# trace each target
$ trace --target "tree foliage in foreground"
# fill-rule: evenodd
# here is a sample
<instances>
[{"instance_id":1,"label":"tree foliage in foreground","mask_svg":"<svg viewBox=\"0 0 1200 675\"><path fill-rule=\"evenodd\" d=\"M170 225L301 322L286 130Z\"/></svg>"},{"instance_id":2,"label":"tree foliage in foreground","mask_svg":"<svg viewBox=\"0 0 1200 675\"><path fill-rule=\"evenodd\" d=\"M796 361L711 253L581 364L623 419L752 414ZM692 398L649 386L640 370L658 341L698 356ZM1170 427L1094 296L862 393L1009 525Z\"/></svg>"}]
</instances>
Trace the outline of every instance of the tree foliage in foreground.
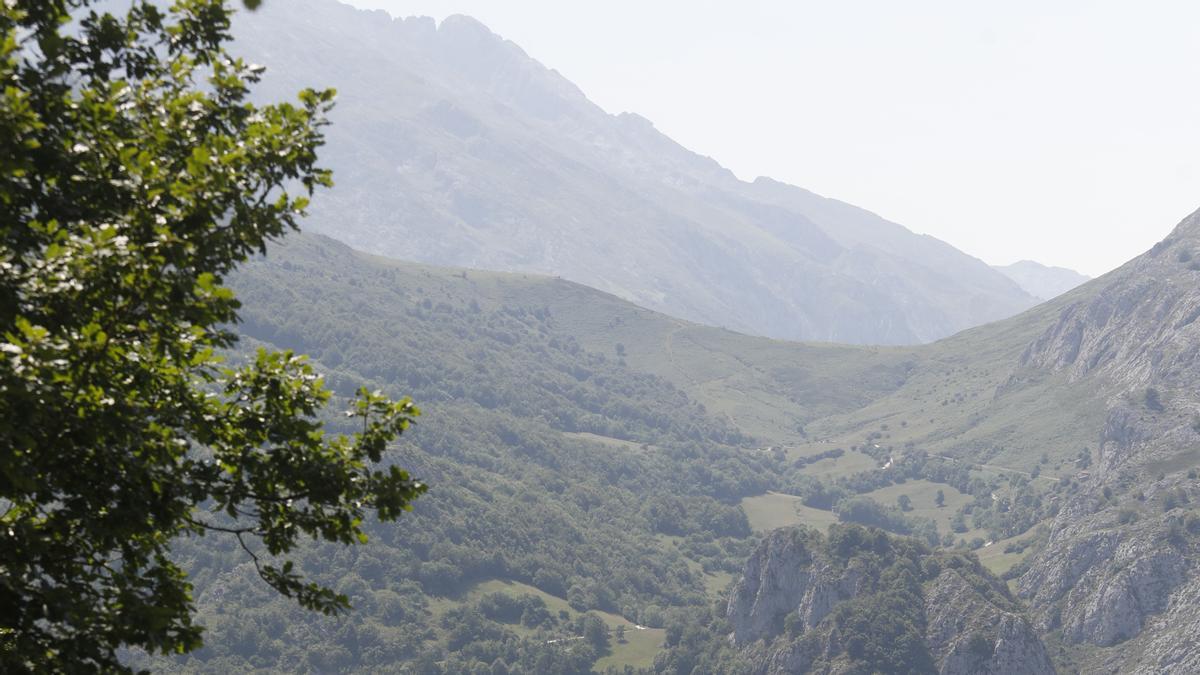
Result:
<instances>
[{"instance_id":1,"label":"tree foliage in foreground","mask_svg":"<svg viewBox=\"0 0 1200 675\"><path fill-rule=\"evenodd\" d=\"M361 522L371 512L393 520L426 488L383 458L386 447L418 414L412 404L363 391L347 415L358 430L350 436L326 437L317 416L330 395L301 356L265 351L238 367L224 365L220 353L232 346L239 304L221 280L242 261L296 225L314 188L330 184L330 174L315 163L332 91L301 91L298 104L254 106L246 99L261 70L225 53L231 11L221 0L179 0L168 10L137 0L121 15L98 11L86 0L18 0L0 4L0 670L7 672L121 669L114 650L129 645L166 653L190 651L200 645L201 628L193 623L190 584L169 553L174 537L214 533L237 538L269 585L308 608L334 614L348 606L344 597L301 578L283 557L303 536L347 544L365 541Z\"/></svg>"}]
</instances>

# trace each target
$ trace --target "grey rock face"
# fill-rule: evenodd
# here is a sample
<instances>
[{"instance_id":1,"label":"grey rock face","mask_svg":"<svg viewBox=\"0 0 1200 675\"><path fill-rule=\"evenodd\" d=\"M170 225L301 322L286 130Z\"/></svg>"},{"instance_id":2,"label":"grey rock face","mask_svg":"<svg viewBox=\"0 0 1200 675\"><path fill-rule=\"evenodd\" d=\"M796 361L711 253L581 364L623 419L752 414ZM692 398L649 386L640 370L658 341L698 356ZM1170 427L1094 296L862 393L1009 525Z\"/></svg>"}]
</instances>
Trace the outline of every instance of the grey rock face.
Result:
<instances>
[{"instance_id":1,"label":"grey rock face","mask_svg":"<svg viewBox=\"0 0 1200 675\"><path fill-rule=\"evenodd\" d=\"M1162 550L1161 543L1148 551L1136 542L1128 542L1119 548L1108 565L1120 571L1090 575L1084 578L1085 583L1076 585L1067 597L1061 619L1064 638L1071 642L1086 642L1102 646L1107 646L1135 636L1141 629L1148 616L1164 610L1171 592L1183 579L1185 566L1182 556L1176 551Z\"/></svg>"},{"instance_id":2,"label":"grey rock face","mask_svg":"<svg viewBox=\"0 0 1200 675\"><path fill-rule=\"evenodd\" d=\"M728 602L727 614L733 627L733 638L740 645L777 633L783 628L783 616L800 608L801 601L813 593L810 570L813 560L809 545L809 534L806 530L789 529L776 532L752 555ZM822 598L815 603L810 599L809 606L831 604L822 592Z\"/></svg>"},{"instance_id":3,"label":"grey rock face","mask_svg":"<svg viewBox=\"0 0 1200 675\"><path fill-rule=\"evenodd\" d=\"M1022 615L1002 608L984 598L956 570L945 570L930 586L925 595L927 624L926 640L941 675L1029 673L1054 673L1054 668L1036 631Z\"/></svg>"},{"instance_id":4,"label":"grey rock face","mask_svg":"<svg viewBox=\"0 0 1200 675\"><path fill-rule=\"evenodd\" d=\"M1017 593L1031 601L1034 607L1048 607L1073 589L1080 579L1092 568L1107 562L1117 545L1119 537L1114 531L1074 537L1065 537L1059 542L1053 542L1047 546L1045 555L1039 556L1039 564L1033 566L1019 581ZM1052 630L1058 627L1058 619L1054 613L1047 613L1038 623L1041 630Z\"/></svg>"},{"instance_id":5,"label":"grey rock face","mask_svg":"<svg viewBox=\"0 0 1200 675\"><path fill-rule=\"evenodd\" d=\"M808 530L785 528L773 533L751 557L729 600L727 614L734 629L733 636L735 643L744 644L778 634L783 628L784 617L793 612L797 614L804 629L813 629L841 602L857 597L869 580L854 563L844 567L835 567L813 555L812 546L819 545L814 532Z\"/></svg>"},{"instance_id":6,"label":"grey rock face","mask_svg":"<svg viewBox=\"0 0 1200 675\"><path fill-rule=\"evenodd\" d=\"M1200 460L1200 428L1192 421L1200 403L1195 387L1200 371L1200 211L1186 218L1169 237L1145 254L1091 284L1088 293L1068 293L1062 300L1060 317L1023 353L1021 367L1061 371L1074 381L1086 380L1107 398L1107 418L1099 431L1100 453L1083 492L1071 498L1054 518L1046 546L1030 559L1028 569L1017 581L1018 595L1028 601L1035 625L1041 631L1058 631L1064 642L1089 647L1095 669L1128 672L1198 672L1194 637L1182 638L1181 627L1196 626L1200 619L1196 582L1200 561L1195 544L1200 525L1188 511L1198 498L1195 481L1184 474Z\"/></svg>"},{"instance_id":7,"label":"grey rock face","mask_svg":"<svg viewBox=\"0 0 1200 675\"><path fill-rule=\"evenodd\" d=\"M321 159L335 174L338 189L318 195L306 226L367 251L420 262L562 276L679 317L771 337L885 344L924 342L1015 313L1037 302L1005 276L937 239L917 235L870 212L767 179L744 183L714 161L681 147L636 114L610 115L589 101L577 87L472 19L452 16L438 25L427 19L394 20L381 12L361 12L332 0L291 0L238 16L236 53L268 66L261 93L277 100L308 86L337 87L339 96Z\"/></svg>"},{"instance_id":8,"label":"grey rock face","mask_svg":"<svg viewBox=\"0 0 1200 675\"><path fill-rule=\"evenodd\" d=\"M759 675L851 672L855 666L844 654L846 647L827 619L842 603L883 590L857 557L836 565L823 553L821 536L811 530L784 528L771 533L749 560L728 601L727 616L734 630L729 639L740 647ZM997 580L986 581L985 573L977 566L969 568L975 582L968 581L963 569L949 566L925 583L923 592L924 642L933 663L929 671L949 675L1025 673L1044 674L1056 672L1037 633ZM790 634L784 632L785 617L794 615Z\"/></svg>"},{"instance_id":9,"label":"grey rock face","mask_svg":"<svg viewBox=\"0 0 1200 675\"><path fill-rule=\"evenodd\" d=\"M1193 578L1172 597L1167 612L1153 621L1147 632L1152 633L1152 637L1143 647L1140 661L1131 672L1141 675L1156 675L1162 673L1196 673L1200 671L1200 622L1200 578Z\"/></svg>"},{"instance_id":10,"label":"grey rock face","mask_svg":"<svg viewBox=\"0 0 1200 675\"><path fill-rule=\"evenodd\" d=\"M1063 307L1059 320L1027 348L1020 365L1040 369L1066 371L1074 380L1091 375L1107 378L1120 386L1130 388L1191 382L1200 369L1200 267L1193 255L1200 255L1200 211L1186 218L1169 237L1147 253L1095 282L1101 289Z\"/></svg>"},{"instance_id":11,"label":"grey rock face","mask_svg":"<svg viewBox=\"0 0 1200 675\"><path fill-rule=\"evenodd\" d=\"M1110 646L1137 636L1154 618L1168 608L1173 593L1186 579L1191 566L1186 553L1172 537L1172 523L1179 515L1166 514L1140 522L1122 525L1111 521L1112 513L1108 511L1085 517L1068 516L1052 536L1046 548L1037 555L1028 572L1018 579L1018 595L1028 600L1038 628L1044 631L1061 630L1062 638L1070 643Z\"/></svg>"}]
</instances>

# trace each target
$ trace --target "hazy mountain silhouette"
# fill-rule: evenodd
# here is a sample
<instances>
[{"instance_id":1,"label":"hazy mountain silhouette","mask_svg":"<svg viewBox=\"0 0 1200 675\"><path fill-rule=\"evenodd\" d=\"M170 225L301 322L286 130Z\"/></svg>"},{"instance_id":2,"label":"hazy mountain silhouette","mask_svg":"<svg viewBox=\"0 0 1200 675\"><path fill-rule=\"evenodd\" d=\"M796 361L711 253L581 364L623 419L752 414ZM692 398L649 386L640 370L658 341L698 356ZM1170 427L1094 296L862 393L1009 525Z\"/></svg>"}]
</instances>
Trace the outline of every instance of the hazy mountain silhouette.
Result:
<instances>
[{"instance_id":1,"label":"hazy mountain silhouette","mask_svg":"<svg viewBox=\"0 0 1200 675\"><path fill-rule=\"evenodd\" d=\"M1066 268L1043 265L1034 261L1023 260L1006 266L995 266L996 269L1010 278L1029 294L1043 300L1049 300L1077 287L1092 278Z\"/></svg>"},{"instance_id":2,"label":"hazy mountain silhouette","mask_svg":"<svg viewBox=\"0 0 1200 675\"><path fill-rule=\"evenodd\" d=\"M934 238L916 234L862 209L764 178L745 183L711 159L693 153L657 131L649 121L635 114L610 115L589 101L577 87L469 17L453 16L438 25L430 18L393 19L385 13L363 11L329 0L270 3L236 21L237 53L270 65L261 94L267 97L291 96L300 86L336 86L339 99L322 158L336 173L337 189L315 199L310 227L366 250L421 262L560 275L680 317L773 337L864 343L909 343L933 340L977 324L1009 316L1033 304L1034 299L989 266Z\"/></svg>"}]
</instances>

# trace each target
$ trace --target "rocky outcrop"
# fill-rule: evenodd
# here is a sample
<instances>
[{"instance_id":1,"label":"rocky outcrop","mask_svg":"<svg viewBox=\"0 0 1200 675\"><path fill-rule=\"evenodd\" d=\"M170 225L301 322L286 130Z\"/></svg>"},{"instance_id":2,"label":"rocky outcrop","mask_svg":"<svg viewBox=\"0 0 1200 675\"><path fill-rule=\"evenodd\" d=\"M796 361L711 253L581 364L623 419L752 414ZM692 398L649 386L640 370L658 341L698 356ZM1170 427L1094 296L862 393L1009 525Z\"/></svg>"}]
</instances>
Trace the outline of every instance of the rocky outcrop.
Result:
<instances>
[{"instance_id":1,"label":"rocky outcrop","mask_svg":"<svg viewBox=\"0 0 1200 675\"><path fill-rule=\"evenodd\" d=\"M1192 578L1172 598L1167 612L1154 620L1153 625L1148 632L1153 634L1142 648L1139 662L1132 671L1140 675L1157 675L1161 673L1200 673L1200 640L1196 640L1200 632L1200 579Z\"/></svg>"},{"instance_id":2,"label":"rocky outcrop","mask_svg":"<svg viewBox=\"0 0 1200 675\"><path fill-rule=\"evenodd\" d=\"M1140 631L1147 617L1165 609L1170 593L1183 579L1185 564L1179 552L1158 544L1157 550L1144 548L1144 544L1134 541L1121 545L1105 573L1087 576L1068 595L1060 617L1064 639L1074 643L1085 642L1105 646L1133 637Z\"/></svg>"},{"instance_id":3,"label":"rocky outcrop","mask_svg":"<svg viewBox=\"0 0 1200 675\"><path fill-rule=\"evenodd\" d=\"M1165 386L1190 380L1200 369L1200 256L1200 211L1186 218L1169 237L1148 252L1090 285L1085 293L1065 295L1059 319L1028 347L1021 358L1021 367L1067 372L1074 380L1090 375L1104 375L1128 389L1156 384Z\"/></svg>"},{"instance_id":4,"label":"rocky outcrop","mask_svg":"<svg viewBox=\"0 0 1200 675\"><path fill-rule=\"evenodd\" d=\"M828 537L800 527L773 531L748 561L727 605L727 618L733 631L729 638L759 675L880 671L887 672L925 672L949 675L1017 673L1054 673L1054 668L1036 631L1003 584L986 573L973 558L957 554L934 553L920 544L856 526L833 526ZM871 642L888 644L873 652Z\"/></svg>"},{"instance_id":5,"label":"rocky outcrop","mask_svg":"<svg viewBox=\"0 0 1200 675\"><path fill-rule=\"evenodd\" d=\"M957 570L946 569L928 587L925 595L926 641L941 675L962 674L1053 673L1054 668L1038 635L1029 621L1017 611L1007 609L984 597Z\"/></svg>"},{"instance_id":6,"label":"rocky outcrop","mask_svg":"<svg viewBox=\"0 0 1200 675\"><path fill-rule=\"evenodd\" d=\"M1165 240L1123 267L1054 302L1059 315L1023 352L1017 372L1057 371L1074 382L1085 382L1107 409L1103 424L1098 430L1099 454L1089 473L1076 476L1077 493L1067 500L1051 523L1046 544L1028 560L1015 588L1026 601L1035 627L1079 648L1073 651L1088 672L1200 672L1200 648L1194 647L1196 630L1200 627L1200 553L1200 517L1191 511L1200 501L1200 487L1194 471L1200 463L1200 428L1196 415L1200 405L1194 382L1200 381L1200 215L1200 211L1186 218Z\"/></svg>"},{"instance_id":7,"label":"rocky outcrop","mask_svg":"<svg viewBox=\"0 0 1200 675\"><path fill-rule=\"evenodd\" d=\"M775 635L782 631L785 616L799 607L802 599L812 592L810 571L813 560L810 548L813 532L803 529L786 529L775 532L747 561L744 571L729 600L727 613L733 628L733 639L741 645L766 636Z\"/></svg>"},{"instance_id":8,"label":"rocky outcrop","mask_svg":"<svg viewBox=\"0 0 1200 675\"><path fill-rule=\"evenodd\" d=\"M781 633L787 614L795 613L804 629L811 629L821 622L838 603L855 597L861 592L867 579L854 561L838 570L830 561L813 556L822 544L821 536L814 531L800 528L787 528L778 531L765 542L748 561L742 577L736 585L728 605L728 612L735 642L744 643Z\"/></svg>"},{"instance_id":9,"label":"rocky outcrop","mask_svg":"<svg viewBox=\"0 0 1200 675\"><path fill-rule=\"evenodd\" d=\"M1033 560L1028 571L1018 581L1018 594L1028 600L1037 627L1043 631L1060 631L1065 642L1105 647L1136 637L1156 616L1167 610L1175 590L1184 583L1191 568L1188 540L1190 535L1179 511L1151 516L1122 515L1118 509L1107 509L1102 512L1081 518L1067 517L1068 523L1057 528L1046 546ZM1134 514L1128 507L1124 514Z\"/></svg>"}]
</instances>

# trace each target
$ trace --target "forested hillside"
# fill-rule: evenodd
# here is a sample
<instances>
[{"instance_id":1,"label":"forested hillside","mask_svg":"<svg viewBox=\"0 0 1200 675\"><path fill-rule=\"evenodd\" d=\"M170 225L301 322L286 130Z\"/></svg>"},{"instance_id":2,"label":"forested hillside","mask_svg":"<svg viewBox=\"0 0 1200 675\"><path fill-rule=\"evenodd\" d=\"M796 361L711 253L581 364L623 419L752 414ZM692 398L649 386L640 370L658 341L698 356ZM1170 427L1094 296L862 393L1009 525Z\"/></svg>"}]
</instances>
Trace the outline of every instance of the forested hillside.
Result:
<instances>
[{"instance_id":1,"label":"forested hillside","mask_svg":"<svg viewBox=\"0 0 1200 675\"><path fill-rule=\"evenodd\" d=\"M663 631L718 598L756 541L741 502L771 491L802 494L832 517L838 501L920 473L915 462L879 469L886 459L830 446L823 456L827 464L846 454L866 460L860 471L836 480L812 478L806 469L821 457L800 459L777 438L805 439L804 420L850 410L901 385L915 364L904 350L788 345L679 322L568 282L544 278L425 267L373 258L321 237L298 234L237 275L234 284L242 301L244 350L262 342L308 352L339 393L364 385L415 397L427 410L394 457L436 488L401 524L373 528L374 545L359 552L312 546L304 555L304 571L348 594L358 610L337 622L306 616L258 586L246 557L233 546L213 549L211 540L190 540L177 549L190 563L209 636L206 649L169 667L215 672L256 666L317 669L429 668L440 661L447 672L499 659L526 672L585 672L607 652L605 665L649 667L665 639ZM842 517L941 542L936 523L867 499L847 500ZM583 641L551 642L582 636L588 611L612 628L627 623L630 637L597 650ZM739 415L745 396L773 396L779 407L769 418ZM499 589L533 607L500 611L483 598ZM612 322L612 337L588 328L596 322Z\"/></svg>"},{"instance_id":2,"label":"forested hillside","mask_svg":"<svg viewBox=\"0 0 1200 675\"><path fill-rule=\"evenodd\" d=\"M675 320L568 281L542 277L429 267L368 256L319 236L297 235L236 275L247 348L259 343L303 349L343 394L362 384L415 397L428 411L393 456L435 488L400 525L373 528L374 545L354 552L312 547L304 555L306 571L348 593L359 610L335 622L303 615L258 587L242 553L191 540L177 549L192 563L203 620L212 630L205 651L161 667L215 671L250 667L465 672L501 662L513 672L582 672L629 666L673 673L699 659L758 659L753 653L706 651L727 618L723 598L762 534L780 525L854 523L917 539L931 550L972 551L1021 596L996 605L1047 635L1047 652L1060 667L1093 662L1086 630L1061 631L1054 614L1066 597L1045 584L1080 584L1052 561L1076 559L1080 524L1100 517L1113 543L1133 536L1133 552L1091 544L1087 550L1136 560L1159 536L1173 538L1178 555L1136 563L1149 566L1139 582L1178 586L1192 563L1190 505L1198 501L1186 486L1200 461L1178 444L1195 424L1184 412L1175 369L1131 348L1120 356L1146 365L1136 381L1104 356L1085 366L1067 357L1115 343L1095 307L1119 307L1137 317L1139 302L1113 298L1154 297L1131 271L1154 265L1161 283L1177 289L1192 272L1184 252L1197 241L1189 224L1147 258L1026 314L924 347L876 348L776 342ZM1136 430L1180 417L1178 439L1145 456L1134 449L1154 432ZM1165 596L1143 603L1137 627L1166 608ZM1138 630L1109 628L1094 638L1106 647ZM1158 471L1162 488L1136 489L1138 471ZM1176 325L1185 328L1191 300L1180 301ZM1184 364L1190 352L1175 345L1169 363ZM1080 352L1059 348L1058 343L1079 334ZM1176 345L1166 332L1145 344ZM924 577L922 594L943 594Z\"/></svg>"},{"instance_id":3,"label":"forested hillside","mask_svg":"<svg viewBox=\"0 0 1200 675\"><path fill-rule=\"evenodd\" d=\"M954 541L949 525L864 495L887 485L939 474L967 494L988 494L998 477L973 477L964 466L924 455L893 463L875 447L835 447L811 436L805 422L848 412L904 386L922 363L912 350L793 345L680 322L577 285L549 278L427 267L366 256L320 236L296 235L233 279L243 305L243 351L262 343L308 352L335 390L345 395L362 385L413 396L427 411L393 456L436 490L399 524L372 527L373 546L359 551L313 546L303 553L303 571L349 595L357 610L336 622L306 615L260 586L245 555L233 545L214 547L211 539L189 540L176 548L190 565L208 638L206 649L182 661L155 667L218 672L248 668L408 670L457 672L499 660L524 672L581 672L608 665L649 667L674 626L718 598L757 540L742 504L768 492L800 495L816 512L942 543ZM559 641L584 636L589 615L610 629L627 624L628 639Z\"/></svg>"},{"instance_id":4,"label":"forested hillside","mask_svg":"<svg viewBox=\"0 0 1200 675\"><path fill-rule=\"evenodd\" d=\"M297 235L237 275L245 350L265 343L309 352L336 391L348 394L361 384L415 397L427 410L393 457L437 490L400 524L372 528L372 546L361 551L313 546L302 555L304 572L348 594L358 610L336 622L305 615L258 586L252 567L237 546L213 547L211 540L189 540L176 549L190 564L203 621L210 627L205 649L183 661L154 667L219 672L249 668L426 670L439 661L448 673L498 659L525 672L586 672L606 653L615 665L651 666L668 623L716 599L755 541L739 500L773 489L795 489L800 469L663 377L629 366L628 347L598 351L583 347L543 298L565 291L640 313L616 298L552 279L430 268L370 258L325 238ZM602 648L577 639L587 628L588 611L610 628L627 623L629 638ZM510 607L490 592L506 588L520 606ZM674 327L674 320L655 315L652 319Z\"/></svg>"}]
</instances>

